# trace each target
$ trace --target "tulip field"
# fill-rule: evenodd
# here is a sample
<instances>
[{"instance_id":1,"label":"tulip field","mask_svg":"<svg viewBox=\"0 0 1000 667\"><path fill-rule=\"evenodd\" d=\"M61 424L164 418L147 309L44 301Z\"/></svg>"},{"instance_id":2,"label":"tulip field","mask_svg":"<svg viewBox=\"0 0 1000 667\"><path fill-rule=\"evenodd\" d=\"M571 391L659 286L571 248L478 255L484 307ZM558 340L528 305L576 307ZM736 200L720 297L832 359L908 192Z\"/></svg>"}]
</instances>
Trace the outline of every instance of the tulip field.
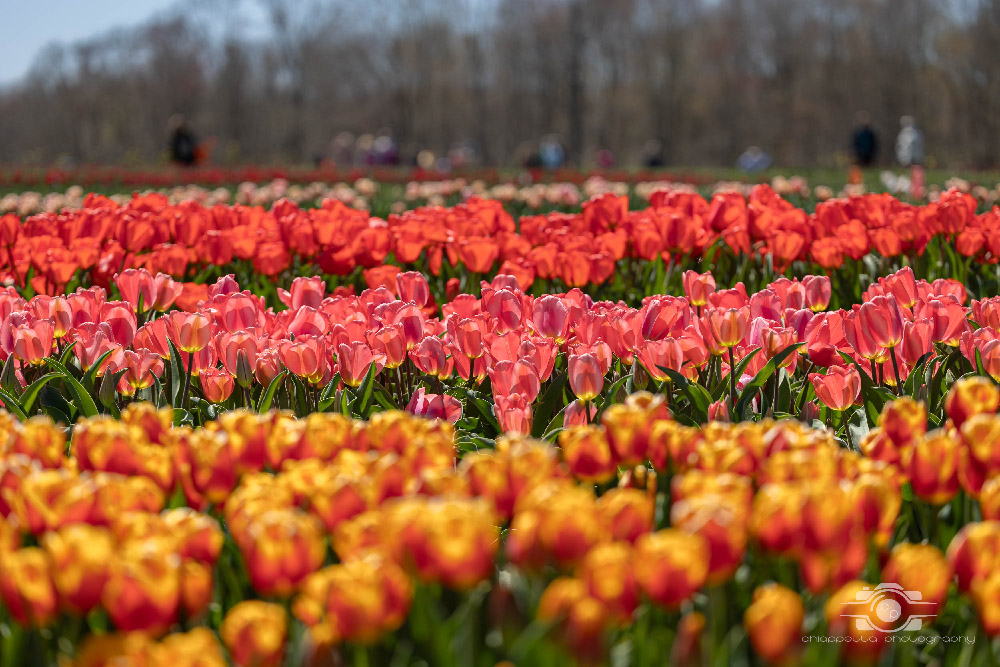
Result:
<instances>
[{"instance_id":1,"label":"tulip field","mask_svg":"<svg viewBox=\"0 0 1000 667\"><path fill-rule=\"evenodd\" d=\"M760 184L748 193L656 189L638 206L622 193L602 192L567 210L515 215L500 200L473 197L453 206L407 206L382 218L331 198L312 208L281 197L269 205L175 202L159 192L118 200L92 193L59 210L0 218L0 665L547 667L561 665L991 665L1000 662L1000 211L954 188L921 205L878 193L827 199L808 212Z\"/></svg>"}]
</instances>

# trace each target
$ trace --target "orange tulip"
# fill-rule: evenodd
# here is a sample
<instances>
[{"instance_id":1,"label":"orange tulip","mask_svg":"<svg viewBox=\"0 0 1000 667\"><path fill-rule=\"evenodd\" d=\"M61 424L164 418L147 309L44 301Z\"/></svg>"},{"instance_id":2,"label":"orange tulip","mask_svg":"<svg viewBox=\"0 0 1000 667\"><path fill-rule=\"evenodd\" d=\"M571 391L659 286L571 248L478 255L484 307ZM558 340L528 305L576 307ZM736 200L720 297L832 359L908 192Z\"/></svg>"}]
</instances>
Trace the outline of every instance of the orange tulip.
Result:
<instances>
[{"instance_id":1,"label":"orange tulip","mask_svg":"<svg viewBox=\"0 0 1000 667\"><path fill-rule=\"evenodd\" d=\"M635 544L635 572L637 581L643 593L655 603L669 610L677 609L683 601L695 594L706 582L709 571L709 544L703 537L676 529L665 529L641 536Z\"/></svg>"},{"instance_id":2,"label":"orange tulip","mask_svg":"<svg viewBox=\"0 0 1000 667\"><path fill-rule=\"evenodd\" d=\"M964 422L975 414L996 413L1000 403L1000 389L988 379L978 376L973 376L960 379L953 385L946 398L945 405L945 412L954 423L956 427L961 428Z\"/></svg>"},{"instance_id":3,"label":"orange tulip","mask_svg":"<svg viewBox=\"0 0 1000 667\"><path fill-rule=\"evenodd\" d=\"M148 539L142 542L128 543L120 550L102 594L102 604L118 630L128 632L141 630L156 634L165 630L175 621L181 600L180 573L180 559L169 550L166 539Z\"/></svg>"},{"instance_id":4,"label":"orange tulip","mask_svg":"<svg viewBox=\"0 0 1000 667\"><path fill-rule=\"evenodd\" d=\"M61 603L65 608L77 614L85 615L100 603L103 590L115 557L115 545L111 533L105 529L81 524L75 524L43 535L42 545L52 564L51 575Z\"/></svg>"},{"instance_id":5,"label":"orange tulip","mask_svg":"<svg viewBox=\"0 0 1000 667\"><path fill-rule=\"evenodd\" d=\"M802 625L805 615L805 608L799 595L794 591L775 583L771 583L755 588L753 595L753 600L744 615L744 625L756 654L770 662L776 663L789 658L797 650L801 637Z\"/></svg>"},{"instance_id":6,"label":"orange tulip","mask_svg":"<svg viewBox=\"0 0 1000 667\"><path fill-rule=\"evenodd\" d=\"M256 600L247 600L238 603L227 612L220 628L220 635L235 663L239 667L278 667L283 661L285 644L287 637L287 620L285 610L279 605Z\"/></svg>"},{"instance_id":7,"label":"orange tulip","mask_svg":"<svg viewBox=\"0 0 1000 667\"><path fill-rule=\"evenodd\" d=\"M901 467L908 476L915 495L931 504L940 505L950 501L959 490L959 470L960 450L958 442L943 430L935 430L915 440L913 448L904 451L901 458Z\"/></svg>"},{"instance_id":8,"label":"orange tulip","mask_svg":"<svg viewBox=\"0 0 1000 667\"><path fill-rule=\"evenodd\" d=\"M5 555L0 567L0 599L12 617L24 627L38 627L46 625L55 618L57 611L57 596L50 577L50 563L44 551L34 546L17 550Z\"/></svg>"},{"instance_id":9,"label":"orange tulip","mask_svg":"<svg viewBox=\"0 0 1000 667\"><path fill-rule=\"evenodd\" d=\"M617 468L603 426L581 426L567 429L559 433L558 441L565 461L571 473L580 480L601 483L605 482L614 477Z\"/></svg>"}]
</instances>

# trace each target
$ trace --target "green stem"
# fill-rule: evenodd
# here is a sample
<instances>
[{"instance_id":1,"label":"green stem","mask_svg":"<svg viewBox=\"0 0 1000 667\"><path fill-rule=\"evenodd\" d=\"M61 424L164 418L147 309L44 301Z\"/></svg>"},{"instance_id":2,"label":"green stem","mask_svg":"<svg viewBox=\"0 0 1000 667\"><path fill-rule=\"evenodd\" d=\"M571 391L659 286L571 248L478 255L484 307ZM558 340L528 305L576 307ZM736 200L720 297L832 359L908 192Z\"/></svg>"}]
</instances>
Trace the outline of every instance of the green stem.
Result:
<instances>
[{"instance_id":1,"label":"green stem","mask_svg":"<svg viewBox=\"0 0 1000 667\"><path fill-rule=\"evenodd\" d=\"M188 409L188 403L191 379L191 372L193 365L193 352L188 352L189 358L187 368L185 374L185 380L182 395L182 405L184 409Z\"/></svg>"},{"instance_id":2,"label":"green stem","mask_svg":"<svg viewBox=\"0 0 1000 667\"><path fill-rule=\"evenodd\" d=\"M736 390L735 367L735 363L733 347L728 347L728 352L730 367L730 371L729 375L730 379L730 395L731 403L730 408L733 423L737 421L737 415L735 414L736 402Z\"/></svg>"},{"instance_id":3,"label":"green stem","mask_svg":"<svg viewBox=\"0 0 1000 667\"><path fill-rule=\"evenodd\" d=\"M895 392L897 396L900 395L902 388L897 360L893 346L889 350L896 382Z\"/></svg>"}]
</instances>

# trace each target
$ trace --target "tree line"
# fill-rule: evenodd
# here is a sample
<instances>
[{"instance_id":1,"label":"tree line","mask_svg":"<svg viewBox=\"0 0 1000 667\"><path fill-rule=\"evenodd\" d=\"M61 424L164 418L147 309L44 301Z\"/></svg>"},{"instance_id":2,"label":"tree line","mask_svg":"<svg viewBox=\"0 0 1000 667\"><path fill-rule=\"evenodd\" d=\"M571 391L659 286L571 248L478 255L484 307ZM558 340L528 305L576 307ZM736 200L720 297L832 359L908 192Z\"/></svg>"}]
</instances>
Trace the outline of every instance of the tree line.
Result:
<instances>
[{"instance_id":1,"label":"tree line","mask_svg":"<svg viewBox=\"0 0 1000 667\"><path fill-rule=\"evenodd\" d=\"M344 131L355 136L389 130L406 162L424 148L441 154L459 143L472 149L481 163L521 163L541 136L557 134L571 163L589 165L600 148L611 151L622 165L637 164L654 139L667 165L729 165L749 145L761 146L780 165L834 165L845 159L854 113L867 109L880 139L879 163L889 164L900 115L914 115L926 138L927 152L939 164L954 168L991 167L1000 163L1000 0L458 0L182 0L170 11L132 28L113 28L88 40L45 48L22 81L0 91L0 163L119 163L148 165L163 160L169 116L183 112L197 135L217 137L213 160L220 163L302 163L330 155L332 139Z\"/></svg>"}]
</instances>

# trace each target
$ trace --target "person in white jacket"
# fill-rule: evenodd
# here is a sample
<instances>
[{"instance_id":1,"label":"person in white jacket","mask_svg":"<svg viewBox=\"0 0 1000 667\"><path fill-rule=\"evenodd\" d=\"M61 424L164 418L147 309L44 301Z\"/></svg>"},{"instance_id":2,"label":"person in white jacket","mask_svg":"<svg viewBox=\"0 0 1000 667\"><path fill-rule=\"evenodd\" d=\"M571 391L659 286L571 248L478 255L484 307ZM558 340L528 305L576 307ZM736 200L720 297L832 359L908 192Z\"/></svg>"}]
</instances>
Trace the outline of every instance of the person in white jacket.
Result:
<instances>
[{"instance_id":1,"label":"person in white jacket","mask_svg":"<svg viewBox=\"0 0 1000 667\"><path fill-rule=\"evenodd\" d=\"M917 128L913 116L905 115L900 120L901 128L896 141L896 156L898 161L902 166L910 168L911 196L916 199L922 199L924 195L924 174L923 170L924 154L924 140L921 131Z\"/></svg>"}]
</instances>

